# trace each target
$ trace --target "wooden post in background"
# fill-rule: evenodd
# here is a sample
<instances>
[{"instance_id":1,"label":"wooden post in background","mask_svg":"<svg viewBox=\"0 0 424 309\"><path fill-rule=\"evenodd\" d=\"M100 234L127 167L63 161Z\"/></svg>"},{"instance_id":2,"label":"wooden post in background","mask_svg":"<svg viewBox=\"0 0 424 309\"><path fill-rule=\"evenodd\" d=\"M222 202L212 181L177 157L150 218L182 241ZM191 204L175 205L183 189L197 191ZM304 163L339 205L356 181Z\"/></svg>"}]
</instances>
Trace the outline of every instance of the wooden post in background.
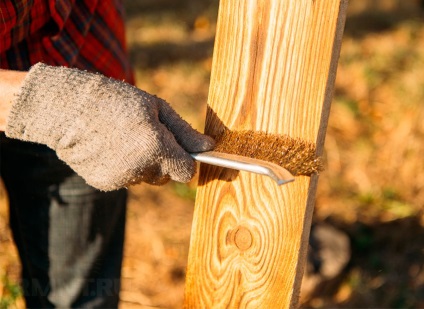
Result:
<instances>
[{"instance_id":1,"label":"wooden post in background","mask_svg":"<svg viewBox=\"0 0 424 309\"><path fill-rule=\"evenodd\" d=\"M254 130L287 135L316 143L319 156L322 152L345 19L347 0L221 0L219 11L205 133L213 134L218 132L225 126L233 130ZM186 281L185 308L288 308L297 306L307 247L318 177L297 177L295 182L279 187L271 180L265 177L202 164L195 207Z\"/></svg>"}]
</instances>

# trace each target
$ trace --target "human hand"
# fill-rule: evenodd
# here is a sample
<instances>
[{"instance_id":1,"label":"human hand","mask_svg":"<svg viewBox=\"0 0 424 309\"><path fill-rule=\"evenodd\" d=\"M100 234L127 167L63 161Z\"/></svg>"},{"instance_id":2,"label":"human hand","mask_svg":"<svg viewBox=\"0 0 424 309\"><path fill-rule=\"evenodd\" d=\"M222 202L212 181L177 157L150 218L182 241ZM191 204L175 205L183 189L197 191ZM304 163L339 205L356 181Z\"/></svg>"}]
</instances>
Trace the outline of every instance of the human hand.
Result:
<instances>
[{"instance_id":1,"label":"human hand","mask_svg":"<svg viewBox=\"0 0 424 309\"><path fill-rule=\"evenodd\" d=\"M188 182L194 175L196 165L188 152L201 152L211 150L214 146L213 139L196 131L175 112L165 101L126 83L111 79L99 74L94 74L74 69L36 64L29 72L13 104L7 120L6 135L12 138L44 144L55 150L58 156L72 168L91 185L101 190L108 191L124 187L141 182L161 185L171 179L181 182Z\"/></svg>"}]
</instances>

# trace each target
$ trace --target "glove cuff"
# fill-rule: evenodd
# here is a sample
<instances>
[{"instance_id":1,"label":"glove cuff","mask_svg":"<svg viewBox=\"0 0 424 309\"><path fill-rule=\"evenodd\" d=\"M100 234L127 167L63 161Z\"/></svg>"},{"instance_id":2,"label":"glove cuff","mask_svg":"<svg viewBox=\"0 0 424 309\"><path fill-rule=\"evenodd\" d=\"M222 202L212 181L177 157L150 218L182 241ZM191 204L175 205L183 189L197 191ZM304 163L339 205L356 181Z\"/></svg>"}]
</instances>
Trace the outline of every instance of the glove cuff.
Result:
<instances>
[{"instance_id":1,"label":"glove cuff","mask_svg":"<svg viewBox=\"0 0 424 309\"><path fill-rule=\"evenodd\" d=\"M94 74L81 74L80 71L63 67L55 67L46 65L42 63L38 63L30 69L20 89L12 103L12 107L8 116L5 132L8 137L26 141L34 142L48 145L51 149L56 149L57 144L62 137L66 135L67 128L71 127L81 110L78 102L82 102L77 98L80 88L85 87L90 87L94 80L102 78Z\"/></svg>"}]
</instances>

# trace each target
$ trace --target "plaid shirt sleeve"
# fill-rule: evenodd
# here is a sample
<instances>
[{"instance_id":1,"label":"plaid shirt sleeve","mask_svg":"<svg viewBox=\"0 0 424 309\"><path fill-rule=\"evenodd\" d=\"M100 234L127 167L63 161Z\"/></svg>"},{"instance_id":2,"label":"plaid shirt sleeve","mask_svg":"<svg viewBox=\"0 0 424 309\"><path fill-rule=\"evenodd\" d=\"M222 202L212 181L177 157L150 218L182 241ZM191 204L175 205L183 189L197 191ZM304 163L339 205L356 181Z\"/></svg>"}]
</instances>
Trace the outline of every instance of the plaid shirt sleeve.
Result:
<instances>
[{"instance_id":1,"label":"plaid shirt sleeve","mask_svg":"<svg viewBox=\"0 0 424 309\"><path fill-rule=\"evenodd\" d=\"M3 0L0 3L0 22L2 26L0 30L0 68L19 70L28 70L34 63L43 62L50 65L74 67L99 73L134 84L133 76L126 50L125 33L123 18L123 4L118 0Z\"/></svg>"}]
</instances>

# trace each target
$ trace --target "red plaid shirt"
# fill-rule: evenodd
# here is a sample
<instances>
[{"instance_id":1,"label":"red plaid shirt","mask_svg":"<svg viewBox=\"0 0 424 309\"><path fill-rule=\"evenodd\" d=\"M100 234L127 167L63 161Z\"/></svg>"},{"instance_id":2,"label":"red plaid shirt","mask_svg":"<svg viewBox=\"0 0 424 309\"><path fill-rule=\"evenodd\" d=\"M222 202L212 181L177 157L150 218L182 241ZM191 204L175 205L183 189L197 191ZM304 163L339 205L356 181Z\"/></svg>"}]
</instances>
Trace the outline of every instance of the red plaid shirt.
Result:
<instances>
[{"instance_id":1,"label":"red plaid shirt","mask_svg":"<svg viewBox=\"0 0 424 309\"><path fill-rule=\"evenodd\" d=\"M51 65L74 67L91 71L100 72L107 76L133 83L133 77L126 52L122 2L118 0L1 0L0 5L0 68L18 70L28 70L34 63L41 62Z\"/></svg>"}]
</instances>

